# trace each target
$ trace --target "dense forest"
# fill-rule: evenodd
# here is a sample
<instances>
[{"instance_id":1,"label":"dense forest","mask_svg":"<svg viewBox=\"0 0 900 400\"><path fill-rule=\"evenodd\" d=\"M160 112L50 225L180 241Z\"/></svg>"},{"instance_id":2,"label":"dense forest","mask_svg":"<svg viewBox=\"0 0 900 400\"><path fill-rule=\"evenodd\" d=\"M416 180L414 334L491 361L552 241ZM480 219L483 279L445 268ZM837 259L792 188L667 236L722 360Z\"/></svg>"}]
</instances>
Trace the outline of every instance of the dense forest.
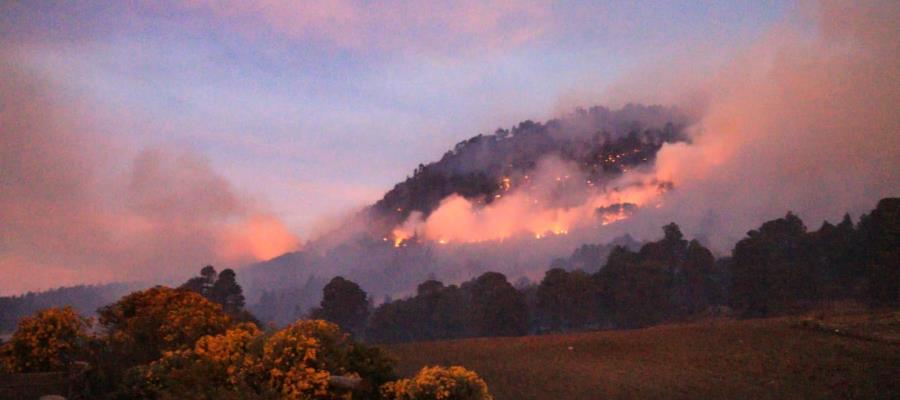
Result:
<instances>
[{"instance_id":1,"label":"dense forest","mask_svg":"<svg viewBox=\"0 0 900 400\"><path fill-rule=\"evenodd\" d=\"M433 279L420 283L414 296L384 303L373 309L358 285L339 277L325 286L326 295L316 315L332 321L374 342L400 342L484 336L511 336L575 330L634 328L699 317L730 316L745 318L790 314L809 310L824 301L855 300L873 307L896 306L900 300L900 198L886 198L854 224L848 215L837 226L826 221L818 230L810 231L794 213L764 223L736 244L730 257L718 259L698 241L685 239L675 222L664 227L662 239L642 245L637 251L617 245L601 265L593 265L586 246L575 251L571 258L554 264L571 268L551 267L539 283L513 286L502 273L488 272L458 285L447 285Z\"/></svg>"}]
</instances>

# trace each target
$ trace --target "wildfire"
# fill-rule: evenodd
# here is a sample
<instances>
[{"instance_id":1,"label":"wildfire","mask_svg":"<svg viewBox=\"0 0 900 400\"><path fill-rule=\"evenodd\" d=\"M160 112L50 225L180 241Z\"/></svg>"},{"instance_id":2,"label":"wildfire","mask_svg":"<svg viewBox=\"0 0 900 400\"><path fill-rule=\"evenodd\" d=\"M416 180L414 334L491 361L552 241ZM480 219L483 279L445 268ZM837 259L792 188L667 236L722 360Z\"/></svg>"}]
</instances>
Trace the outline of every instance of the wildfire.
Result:
<instances>
[{"instance_id":1,"label":"wildfire","mask_svg":"<svg viewBox=\"0 0 900 400\"><path fill-rule=\"evenodd\" d=\"M406 232L399 228L395 228L392 232L392 239L390 240L395 248L398 248L405 245L405 243L410 237ZM383 239L386 241L389 239L385 238Z\"/></svg>"},{"instance_id":2,"label":"wildfire","mask_svg":"<svg viewBox=\"0 0 900 400\"><path fill-rule=\"evenodd\" d=\"M555 229L545 231L542 233L534 233L534 238L539 240L547 237L554 236L568 235L568 230L561 228L553 228Z\"/></svg>"},{"instance_id":3,"label":"wildfire","mask_svg":"<svg viewBox=\"0 0 900 400\"><path fill-rule=\"evenodd\" d=\"M497 241L518 237L540 240L555 236L567 235L575 229L592 225L609 225L629 218L639 207L657 207L664 193L673 187L671 183L658 180L655 174L648 174L638 171L631 171L611 184L597 182L589 178L547 167L553 174L546 173L542 176L524 178L523 185L512 188L511 178L503 177L499 183L500 193L495 193L491 203L480 199L468 199L458 194L448 195L428 217L414 210L405 221L396 227L390 238L396 247L403 247L408 240L427 241L440 245ZM583 186L584 196L579 203L563 205L556 196L560 193L557 183L577 182Z\"/></svg>"},{"instance_id":4,"label":"wildfire","mask_svg":"<svg viewBox=\"0 0 900 400\"><path fill-rule=\"evenodd\" d=\"M628 218L631 215L624 210L626 209L620 209L620 211L616 213L603 215L601 218L601 225L605 226L615 222L623 220Z\"/></svg>"}]
</instances>

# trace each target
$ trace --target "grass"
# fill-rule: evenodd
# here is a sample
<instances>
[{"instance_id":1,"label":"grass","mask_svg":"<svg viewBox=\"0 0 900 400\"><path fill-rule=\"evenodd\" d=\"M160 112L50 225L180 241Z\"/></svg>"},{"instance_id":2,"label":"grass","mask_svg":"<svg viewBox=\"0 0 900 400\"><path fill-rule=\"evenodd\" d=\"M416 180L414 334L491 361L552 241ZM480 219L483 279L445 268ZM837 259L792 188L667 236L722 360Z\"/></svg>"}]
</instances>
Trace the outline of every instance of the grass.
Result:
<instances>
[{"instance_id":1,"label":"grass","mask_svg":"<svg viewBox=\"0 0 900 400\"><path fill-rule=\"evenodd\" d=\"M462 365L476 371L485 379L496 399L609 399L654 398L754 399L900 398L900 343L867 339L837 334L821 329L812 329L795 317L771 319L737 321L723 320L661 326L638 330L594 332L511 338L488 338L393 345L388 348L399 361L398 368L401 374L409 376L425 365ZM894 313L888 316L896 323L900 314ZM857 316L855 321L872 320L865 316ZM845 315L841 320L843 326L850 326Z\"/></svg>"}]
</instances>

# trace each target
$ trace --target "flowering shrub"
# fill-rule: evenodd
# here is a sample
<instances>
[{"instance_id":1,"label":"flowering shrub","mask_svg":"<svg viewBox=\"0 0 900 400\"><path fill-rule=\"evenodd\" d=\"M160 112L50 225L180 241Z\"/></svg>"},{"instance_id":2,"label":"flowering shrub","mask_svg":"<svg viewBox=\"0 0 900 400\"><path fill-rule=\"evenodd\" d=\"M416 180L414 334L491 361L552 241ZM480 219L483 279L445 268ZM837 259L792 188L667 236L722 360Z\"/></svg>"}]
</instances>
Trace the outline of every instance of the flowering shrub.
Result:
<instances>
[{"instance_id":1,"label":"flowering shrub","mask_svg":"<svg viewBox=\"0 0 900 400\"><path fill-rule=\"evenodd\" d=\"M355 393L366 394L352 389L335 387L330 384L331 375L364 378L376 384L385 381L384 377L392 374L392 363L381 353L355 343L333 323L319 320L301 320L266 337L253 324L241 324L219 335L211 335L200 338L192 348L165 351L160 359L138 369L130 378L128 396L138 398L179 398L202 399L237 398L320 399L350 399Z\"/></svg>"},{"instance_id":2,"label":"flowering shrub","mask_svg":"<svg viewBox=\"0 0 900 400\"><path fill-rule=\"evenodd\" d=\"M227 378L227 382L232 385L237 385L242 382L256 383L254 378L262 372L259 358L255 356L259 351L253 351L262 345L262 334L256 326L250 323L243 323L222 335L212 336L206 336L200 339L195 346L194 351L197 357L204 359L221 370Z\"/></svg>"},{"instance_id":3,"label":"flowering shrub","mask_svg":"<svg viewBox=\"0 0 900 400\"><path fill-rule=\"evenodd\" d=\"M321 320L301 320L277 332L265 335L254 323L235 323L219 306L192 292L161 287L157 287L128 295L99 311L103 334L88 337L89 320L81 317L70 308L49 309L22 320L10 343L0 344L0 371L25 372L63 370L69 361L86 360L92 366L87 373L92 397L198 400L203 399L231 400L244 399L331 399L376 398L381 384L394 379L393 362L382 350L355 342L335 324Z\"/></svg>"},{"instance_id":4,"label":"flowering shrub","mask_svg":"<svg viewBox=\"0 0 900 400\"><path fill-rule=\"evenodd\" d=\"M474 372L459 366L444 367L435 366L422 368L413 379L403 379L388 383L382 386L381 391L383 398L394 400L492 400L485 382Z\"/></svg>"},{"instance_id":5,"label":"flowering shrub","mask_svg":"<svg viewBox=\"0 0 900 400\"><path fill-rule=\"evenodd\" d=\"M81 317L69 306L61 308L52 308L40 311L36 315L23 318L19 323L16 331L9 342L0 347L0 364L10 372L40 372L64 370L70 362L81 356L89 339L88 332L91 323L89 319Z\"/></svg>"},{"instance_id":6,"label":"flowering shrub","mask_svg":"<svg viewBox=\"0 0 900 400\"><path fill-rule=\"evenodd\" d=\"M263 377L265 373L258 355L263 339L262 333L252 324L241 324L221 335L206 336L198 340L193 349L183 349L164 352L162 357L146 366L137 367L129 378L130 382L128 397L138 398L209 399L251 398L256 399L278 398L273 390L269 390Z\"/></svg>"},{"instance_id":7,"label":"flowering shrub","mask_svg":"<svg viewBox=\"0 0 900 400\"><path fill-rule=\"evenodd\" d=\"M190 349L202 336L222 334L233 324L229 316L224 313L220 305L209 301L199 294L185 290L179 290L162 287L156 287L143 291L135 292L100 310L99 322L107 329L109 344L128 356L127 358L138 363L145 363L159 358L163 351Z\"/></svg>"},{"instance_id":8,"label":"flowering shrub","mask_svg":"<svg viewBox=\"0 0 900 400\"><path fill-rule=\"evenodd\" d=\"M318 358L322 351L322 341L314 335L319 334L328 336L340 333L339 329L333 332L330 325L334 325L323 321L300 321L276 333L265 342L262 359L263 366L268 373L268 384L285 397L290 399L317 398L325 398L329 396L328 383L330 373L324 369L324 362Z\"/></svg>"}]
</instances>

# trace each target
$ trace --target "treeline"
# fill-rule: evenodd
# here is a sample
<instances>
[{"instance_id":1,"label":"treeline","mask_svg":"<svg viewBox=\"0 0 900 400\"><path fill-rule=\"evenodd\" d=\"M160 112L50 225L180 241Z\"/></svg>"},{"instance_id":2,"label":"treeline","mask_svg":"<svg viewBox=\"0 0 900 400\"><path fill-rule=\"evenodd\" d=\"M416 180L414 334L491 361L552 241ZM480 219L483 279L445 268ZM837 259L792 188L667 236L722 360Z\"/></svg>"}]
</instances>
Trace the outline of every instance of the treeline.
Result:
<instances>
[{"instance_id":1,"label":"treeline","mask_svg":"<svg viewBox=\"0 0 900 400\"><path fill-rule=\"evenodd\" d=\"M837 225L826 222L817 230L811 232L794 213L765 223L735 244L731 257L718 259L698 241L685 239L675 223L663 227L663 239L645 244L635 251L622 246L615 247L603 265L591 273L578 269L551 268L539 283L514 287L503 274L489 272L460 285L446 285L433 279L420 284L415 295L372 308L357 284L338 277L326 286L326 296L315 316L333 321L353 332L375 342L398 342L484 336L511 336L568 330L633 328L707 315L733 315L737 317L761 317L802 312L825 300L854 299L875 307L898 306L900 291L900 198L888 198L880 201L874 211L861 217L855 225L848 215Z\"/></svg>"}]
</instances>

